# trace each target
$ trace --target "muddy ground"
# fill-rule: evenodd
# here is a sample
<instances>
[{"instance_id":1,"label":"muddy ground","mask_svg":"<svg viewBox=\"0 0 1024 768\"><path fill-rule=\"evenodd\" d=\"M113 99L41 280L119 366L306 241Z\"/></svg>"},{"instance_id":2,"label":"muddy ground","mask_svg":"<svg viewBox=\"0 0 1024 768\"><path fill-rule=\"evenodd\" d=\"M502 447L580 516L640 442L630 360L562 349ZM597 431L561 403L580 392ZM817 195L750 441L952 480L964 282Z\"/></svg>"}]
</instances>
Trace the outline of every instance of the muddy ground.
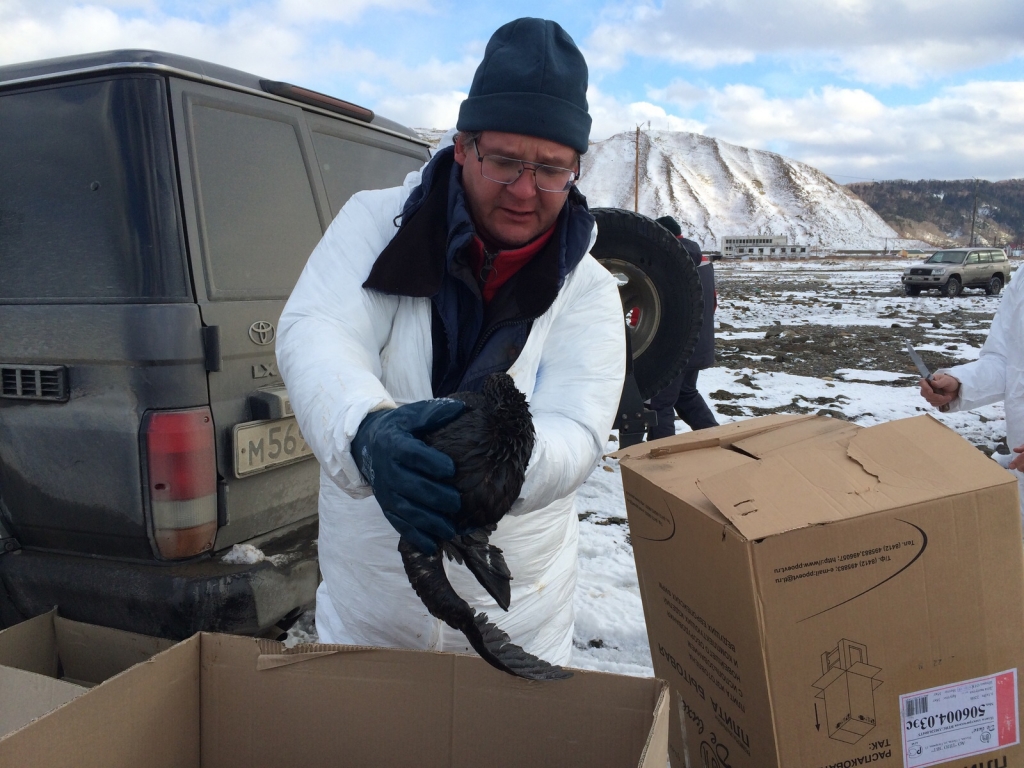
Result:
<instances>
[{"instance_id":1,"label":"muddy ground","mask_svg":"<svg viewBox=\"0 0 1024 768\"><path fill-rule=\"evenodd\" d=\"M722 416L740 418L780 412L798 413L817 412L837 417L857 420L848 408L843 383L864 382L899 388L918 387L917 370L904 348L909 339L932 371L977 359L1000 298L973 289L952 300L934 293L912 298L901 295L899 276L904 264L898 261L870 262L836 260L816 263L715 263L720 308L716 316L716 366L742 372L734 381L736 386L722 387L706 393L714 408ZM751 376L762 372L816 378L837 391L795 398L790 403L766 404ZM986 454L1007 449L989 434L975 442Z\"/></svg>"},{"instance_id":2,"label":"muddy ground","mask_svg":"<svg viewBox=\"0 0 1024 768\"><path fill-rule=\"evenodd\" d=\"M910 373L917 371L904 348L908 339L917 348L934 341L936 329L959 335L959 340L945 342L950 350L946 353L926 349L919 352L931 370L966 362L959 352L963 342L980 342L977 332L988 327L995 312L957 306L958 299L928 302L923 308L921 300L901 297L897 288L888 287L846 288L850 275L842 273L837 285L828 279L768 281L760 274L719 269L718 277L720 304L734 304L736 316L755 321L743 324L742 331L761 331L761 338L733 338L729 332L737 330L737 326L720 320L716 358L718 364L730 367L749 366L751 355L760 357L756 364L759 369L827 379L834 378L837 369L859 368ZM879 299L891 300L891 304L874 317L890 322L877 325L844 324L826 325L798 321L803 307L810 316L824 309L839 311ZM762 303L783 304L793 309L794 323L777 320L756 323L756 312L746 305ZM916 386L916 380L893 382L898 386ZM985 295L978 291L972 298Z\"/></svg>"}]
</instances>

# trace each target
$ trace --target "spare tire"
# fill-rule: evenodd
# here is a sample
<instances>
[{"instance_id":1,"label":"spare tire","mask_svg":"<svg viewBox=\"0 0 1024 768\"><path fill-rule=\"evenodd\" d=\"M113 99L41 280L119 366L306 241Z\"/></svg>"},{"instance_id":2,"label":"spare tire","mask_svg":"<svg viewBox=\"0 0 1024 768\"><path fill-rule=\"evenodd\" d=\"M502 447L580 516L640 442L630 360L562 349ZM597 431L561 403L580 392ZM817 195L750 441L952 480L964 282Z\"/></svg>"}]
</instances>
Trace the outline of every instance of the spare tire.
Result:
<instances>
[{"instance_id":1,"label":"spare tire","mask_svg":"<svg viewBox=\"0 0 1024 768\"><path fill-rule=\"evenodd\" d=\"M703 301L700 279L696 268L680 242L666 229L650 218L624 209L596 208L591 210L597 221L597 239L591 251L592 255L618 279L626 325L631 337L635 378L642 398L647 400L670 384L682 370L696 345L703 319Z\"/></svg>"}]
</instances>

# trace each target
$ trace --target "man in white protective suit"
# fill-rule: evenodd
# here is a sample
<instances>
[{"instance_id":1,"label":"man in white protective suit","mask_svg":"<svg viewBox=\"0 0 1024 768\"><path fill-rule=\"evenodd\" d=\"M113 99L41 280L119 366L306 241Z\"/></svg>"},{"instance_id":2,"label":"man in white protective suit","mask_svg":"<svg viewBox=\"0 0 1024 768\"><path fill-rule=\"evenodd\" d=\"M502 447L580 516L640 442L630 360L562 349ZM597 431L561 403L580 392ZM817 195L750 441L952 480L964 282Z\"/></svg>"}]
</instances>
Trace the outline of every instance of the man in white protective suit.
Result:
<instances>
[{"instance_id":1,"label":"man in white protective suit","mask_svg":"<svg viewBox=\"0 0 1024 768\"><path fill-rule=\"evenodd\" d=\"M624 323L616 283L588 252L596 237L595 222L575 184L589 135L586 61L570 37L555 22L521 18L500 28L491 38L459 115L454 145L443 147L399 188L356 193L344 206L311 256L281 317L277 349L279 366L303 434L321 464L319 556L323 580L317 594L316 624L322 642L469 652L465 637L432 617L409 585L397 547L400 535L427 555L455 534L449 517L459 509L460 498L451 483L453 461L415 437L457 418L463 404L439 398L458 391L478 391L489 374L504 370L527 397L537 436L520 496L489 540L502 549L512 576L510 609L504 613L467 570L454 562L445 565L454 590L529 652L556 665L571 657L578 529L573 496L600 459L619 401L625 369Z\"/></svg>"},{"instance_id":2,"label":"man in white protective suit","mask_svg":"<svg viewBox=\"0 0 1024 768\"><path fill-rule=\"evenodd\" d=\"M941 370L933 375L931 382L921 379L921 395L933 406L947 410L968 410L999 401L1004 401L1008 445L1013 451L1001 462L1017 475L1021 504L1021 513L1024 520L1024 274L1019 270L1006 289L994 318L987 338L977 361Z\"/></svg>"}]
</instances>

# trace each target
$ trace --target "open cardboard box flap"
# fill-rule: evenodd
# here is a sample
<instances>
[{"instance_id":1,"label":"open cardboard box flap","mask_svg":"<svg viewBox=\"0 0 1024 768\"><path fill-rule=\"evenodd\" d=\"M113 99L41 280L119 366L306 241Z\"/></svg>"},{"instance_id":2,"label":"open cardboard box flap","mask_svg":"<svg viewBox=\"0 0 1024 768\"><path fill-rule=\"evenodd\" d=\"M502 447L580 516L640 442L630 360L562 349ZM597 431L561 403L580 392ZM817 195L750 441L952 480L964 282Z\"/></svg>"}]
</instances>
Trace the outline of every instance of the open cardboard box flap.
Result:
<instances>
[{"instance_id":1,"label":"open cardboard box flap","mask_svg":"<svg viewBox=\"0 0 1024 768\"><path fill-rule=\"evenodd\" d=\"M103 684L0 742L0 768L114 768L144 765L152 768L255 768L286 765L363 767L407 765L443 768L586 765L661 768L666 765L669 710L668 686L661 680L579 671L569 680L544 683L517 679L496 671L477 657L427 652L323 646L287 653L282 646L240 637L203 633L183 642Z\"/></svg>"},{"instance_id":2,"label":"open cardboard box flap","mask_svg":"<svg viewBox=\"0 0 1024 768\"><path fill-rule=\"evenodd\" d=\"M833 425L816 433L814 423L796 424L744 441L745 452L764 457L757 461L696 480L701 493L748 539L759 539L793 529L851 518L1011 482L1013 478L964 440L948 440L949 429L928 415L853 430Z\"/></svg>"},{"instance_id":3,"label":"open cardboard box flap","mask_svg":"<svg viewBox=\"0 0 1024 768\"><path fill-rule=\"evenodd\" d=\"M0 738L18 729L86 692L86 688L47 676L11 667L0 667Z\"/></svg>"},{"instance_id":4,"label":"open cardboard box flap","mask_svg":"<svg viewBox=\"0 0 1024 768\"><path fill-rule=\"evenodd\" d=\"M91 687L174 645L173 641L77 622L63 618L54 610L0 631L0 739L81 695Z\"/></svg>"},{"instance_id":5,"label":"open cardboard box flap","mask_svg":"<svg viewBox=\"0 0 1024 768\"><path fill-rule=\"evenodd\" d=\"M58 615L58 608L15 625L0 632L0 666L15 667L19 669L55 678L60 674L64 680L87 686L98 684L174 645L175 641L69 620Z\"/></svg>"}]
</instances>

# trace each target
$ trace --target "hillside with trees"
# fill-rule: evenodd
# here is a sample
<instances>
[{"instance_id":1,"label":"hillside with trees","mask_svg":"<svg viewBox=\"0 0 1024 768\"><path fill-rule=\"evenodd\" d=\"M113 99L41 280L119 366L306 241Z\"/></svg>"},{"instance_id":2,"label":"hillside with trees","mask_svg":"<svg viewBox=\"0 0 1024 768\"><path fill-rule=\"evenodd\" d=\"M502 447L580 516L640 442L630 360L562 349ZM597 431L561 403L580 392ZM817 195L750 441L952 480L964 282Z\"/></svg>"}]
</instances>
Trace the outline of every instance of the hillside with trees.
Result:
<instances>
[{"instance_id":1,"label":"hillside with trees","mask_svg":"<svg viewBox=\"0 0 1024 768\"><path fill-rule=\"evenodd\" d=\"M975 244L1004 246L1024 242L1024 178L996 182L968 180L949 181L934 180L865 182L849 184L847 188L872 208L903 237L920 239L938 246L969 245L976 184L977 184L977 214L975 222Z\"/></svg>"}]
</instances>

